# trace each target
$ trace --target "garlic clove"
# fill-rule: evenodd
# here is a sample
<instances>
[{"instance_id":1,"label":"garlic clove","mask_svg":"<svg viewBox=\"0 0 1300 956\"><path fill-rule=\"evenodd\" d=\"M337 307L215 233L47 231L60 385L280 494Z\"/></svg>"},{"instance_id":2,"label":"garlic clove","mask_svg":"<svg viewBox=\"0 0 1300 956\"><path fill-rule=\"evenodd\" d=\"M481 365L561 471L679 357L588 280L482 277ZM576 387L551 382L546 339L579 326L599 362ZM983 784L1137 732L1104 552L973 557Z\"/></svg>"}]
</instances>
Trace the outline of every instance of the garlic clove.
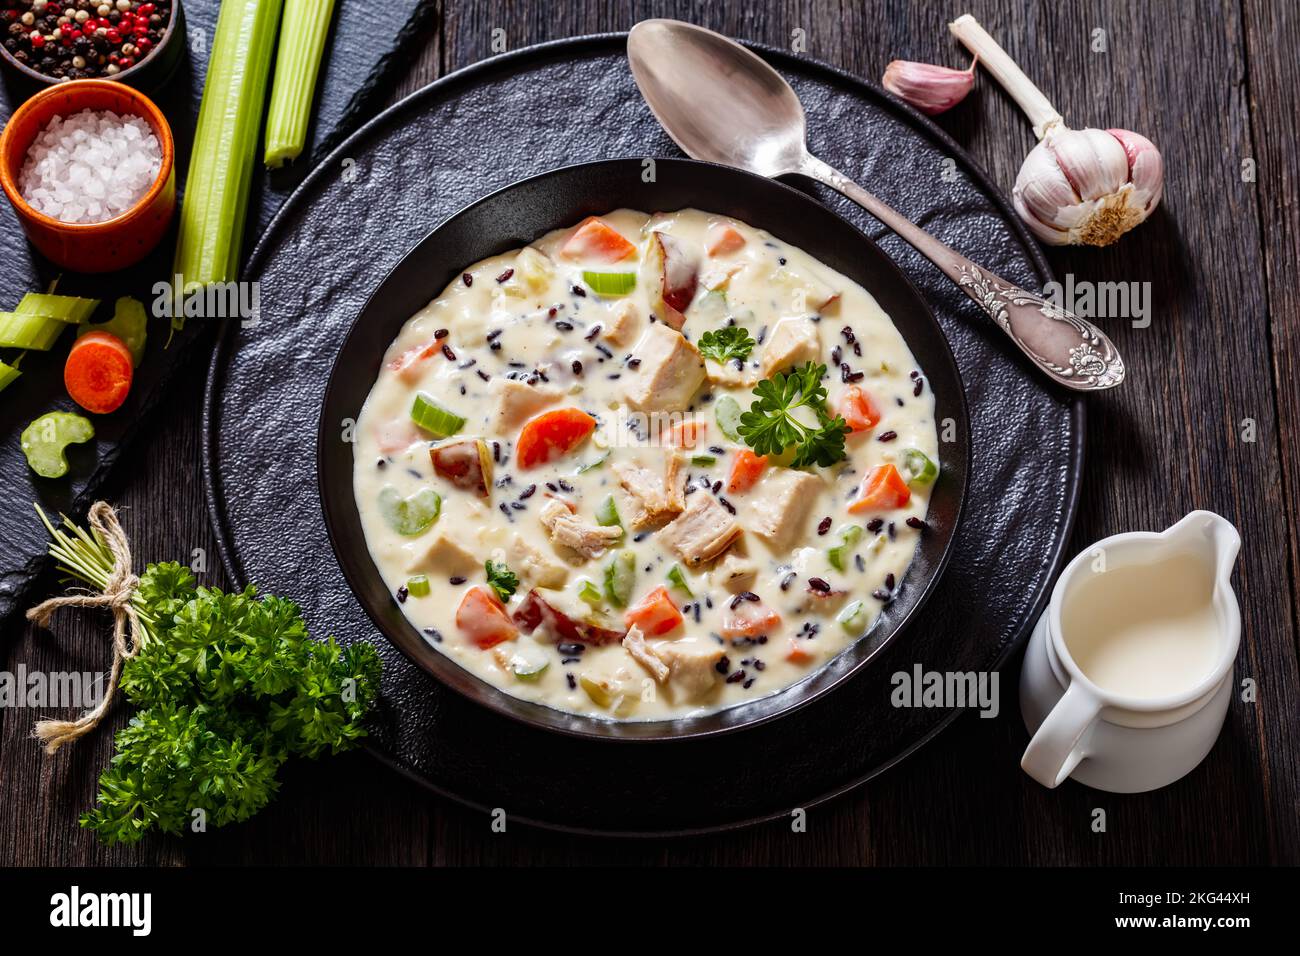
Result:
<instances>
[{"instance_id":1,"label":"garlic clove","mask_svg":"<svg viewBox=\"0 0 1300 956\"><path fill-rule=\"evenodd\" d=\"M1160 152L1149 139L1132 131L1121 129L1109 129L1105 131L1116 139L1125 151L1129 167L1128 180L1133 183L1137 201L1141 202L1145 213L1150 214L1161 201L1163 189L1163 161Z\"/></svg>"},{"instance_id":2,"label":"garlic clove","mask_svg":"<svg viewBox=\"0 0 1300 956\"><path fill-rule=\"evenodd\" d=\"M911 61L893 60L887 66L882 79L882 85L890 92L927 115L935 115L951 108L964 99L973 87L975 62L966 70L958 70L935 65Z\"/></svg>"},{"instance_id":3,"label":"garlic clove","mask_svg":"<svg viewBox=\"0 0 1300 956\"><path fill-rule=\"evenodd\" d=\"M1077 207L1081 200L1046 143L1039 143L1029 153L1020 170L1013 191L1013 202L1018 212L1040 239L1051 244L1063 244L1068 242L1068 225L1062 221L1068 215L1067 211Z\"/></svg>"},{"instance_id":4,"label":"garlic clove","mask_svg":"<svg viewBox=\"0 0 1300 956\"><path fill-rule=\"evenodd\" d=\"M1072 130L1061 126L1047 132L1044 141L1052 152L1063 173L1083 200L1097 200L1116 192L1128 179L1128 160L1124 150L1117 139L1104 131L1095 129Z\"/></svg>"}]
</instances>

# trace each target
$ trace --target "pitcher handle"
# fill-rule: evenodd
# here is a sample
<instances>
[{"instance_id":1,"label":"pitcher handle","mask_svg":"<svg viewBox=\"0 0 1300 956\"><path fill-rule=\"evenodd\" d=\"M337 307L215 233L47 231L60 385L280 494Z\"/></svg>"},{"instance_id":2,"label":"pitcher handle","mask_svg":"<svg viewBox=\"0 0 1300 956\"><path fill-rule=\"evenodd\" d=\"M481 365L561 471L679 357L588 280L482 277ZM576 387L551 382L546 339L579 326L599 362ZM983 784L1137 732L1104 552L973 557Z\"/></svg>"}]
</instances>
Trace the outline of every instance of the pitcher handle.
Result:
<instances>
[{"instance_id":1,"label":"pitcher handle","mask_svg":"<svg viewBox=\"0 0 1300 956\"><path fill-rule=\"evenodd\" d=\"M1021 759L1021 768L1038 782L1049 788L1056 788L1068 777L1086 754L1080 746L1080 742L1099 716L1102 706L1101 702L1078 682L1074 681L1044 720L1029 743Z\"/></svg>"}]
</instances>

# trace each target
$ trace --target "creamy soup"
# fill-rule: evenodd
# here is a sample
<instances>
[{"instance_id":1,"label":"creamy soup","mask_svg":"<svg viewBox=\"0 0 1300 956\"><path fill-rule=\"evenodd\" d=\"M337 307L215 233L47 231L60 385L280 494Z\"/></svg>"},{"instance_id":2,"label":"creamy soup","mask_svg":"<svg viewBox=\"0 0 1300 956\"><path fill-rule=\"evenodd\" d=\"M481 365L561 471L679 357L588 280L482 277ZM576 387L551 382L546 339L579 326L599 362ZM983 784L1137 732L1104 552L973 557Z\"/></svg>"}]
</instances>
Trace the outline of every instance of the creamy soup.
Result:
<instances>
[{"instance_id":1,"label":"creamy soup","mask_svg":"<svg viewBox=\"0 0 1300 956\"><path fill-rule=\"evenodd\" d=\"M900 588L921 536L938 458L933 397L903 338L867 291L795 247L741 222L693 209L652 216L624 209L546 235L530 246L475 263L403 326L355 426L354 490L370 554L406 616L441 654L512 695L566 711L619 720L667 719L703 713L771 694L809 675L864 635Z\"/></svg>"}]
</instances>

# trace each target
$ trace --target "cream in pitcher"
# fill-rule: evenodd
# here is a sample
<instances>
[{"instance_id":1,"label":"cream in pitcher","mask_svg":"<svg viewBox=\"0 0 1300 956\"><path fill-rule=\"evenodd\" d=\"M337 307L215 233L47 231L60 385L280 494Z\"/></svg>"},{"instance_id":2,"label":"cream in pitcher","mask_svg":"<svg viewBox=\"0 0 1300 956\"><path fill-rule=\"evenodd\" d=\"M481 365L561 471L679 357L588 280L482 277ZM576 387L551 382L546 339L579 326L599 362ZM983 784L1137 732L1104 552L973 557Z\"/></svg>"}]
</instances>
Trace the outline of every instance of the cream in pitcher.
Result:
<instances>
[{"instance_id":1,"label":"cream in pitcher","mask_svg":"<svg viewBox=\"0 0 1300 956\"><path fill-rule=\"evenodd\" d=\"M1021 708L1032 737L1021 766L1042 784L1053 788L1069 776L1095 788L1135 793L1169 784L1191 770L1208 753L1222 725L1232 687L1232 668L1240 638L1240 613L1228 579L1241 542L1233 525L1214 513L1197 510L1163 533L1126 533L1103 540L1074 559L1059 578L1049 606L1031 640L1021 678Z\"/></svg>"}]
</instances>

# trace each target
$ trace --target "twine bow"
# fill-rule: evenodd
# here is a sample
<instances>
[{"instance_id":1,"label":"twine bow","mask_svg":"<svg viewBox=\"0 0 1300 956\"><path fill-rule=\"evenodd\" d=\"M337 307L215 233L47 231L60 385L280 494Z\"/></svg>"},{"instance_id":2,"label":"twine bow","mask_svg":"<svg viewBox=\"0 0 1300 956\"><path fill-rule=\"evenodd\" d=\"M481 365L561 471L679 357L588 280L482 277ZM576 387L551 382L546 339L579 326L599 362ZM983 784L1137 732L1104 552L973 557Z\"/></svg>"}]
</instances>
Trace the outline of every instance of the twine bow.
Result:
<instances>
[{"instance_id":1,"label":"twine bow","mask_svg":"<svg viewBox=\"0 0 1300 956\"><path fill-rule=\"evenodd\" d=\"M142 626L131 600L140 582L132 570L129 543L118 521L115 511L106 501L96 501L88 511L88 522L104 542L113 558L113 569L106 584L100 593L86 592L50 598L27 612L26 617L41 627L47 627L53 612L60 607L101 607L109 609L114 616L113 639L113 659L107 685L98 705L73 721L46 719L37 721L33 735L43 742L47 753L53 754L62 746L87 734L96 728L110 707L125 660L132 658L139 652Z\"/></svg>"}]
</instances>

